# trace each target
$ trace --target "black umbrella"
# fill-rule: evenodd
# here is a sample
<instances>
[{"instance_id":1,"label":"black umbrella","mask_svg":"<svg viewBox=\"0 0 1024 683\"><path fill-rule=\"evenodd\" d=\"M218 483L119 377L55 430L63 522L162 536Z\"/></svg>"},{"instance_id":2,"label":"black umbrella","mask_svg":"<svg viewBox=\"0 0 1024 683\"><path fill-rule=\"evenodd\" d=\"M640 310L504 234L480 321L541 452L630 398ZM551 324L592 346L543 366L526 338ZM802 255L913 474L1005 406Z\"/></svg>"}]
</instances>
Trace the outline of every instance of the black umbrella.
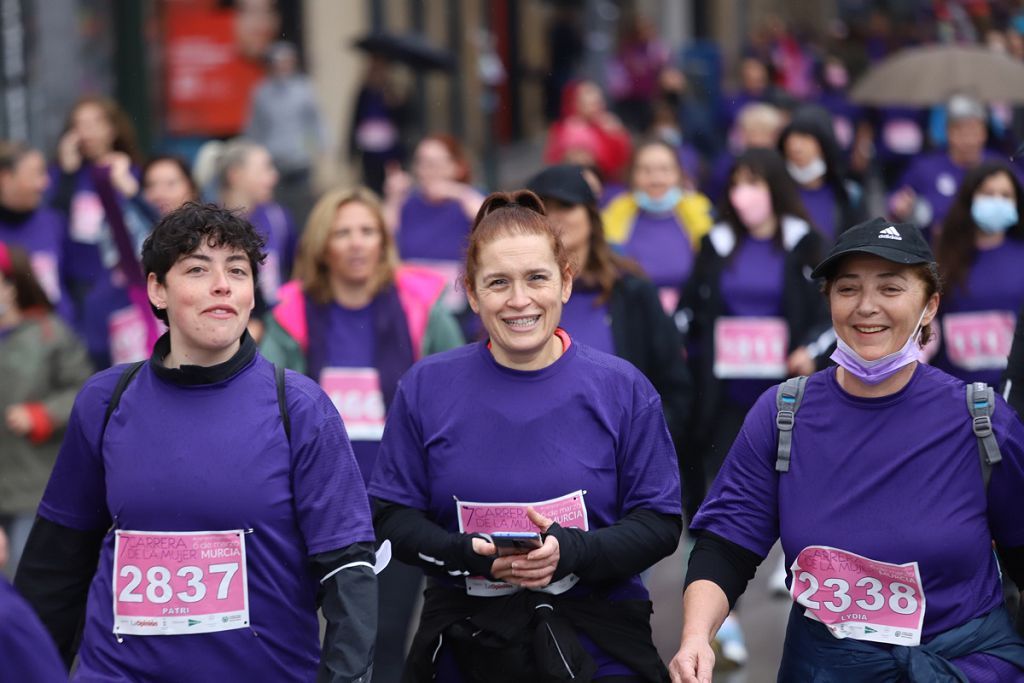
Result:
<instances>
[{"instance_id":1,"label":"black umbrella","mask_svg":"<svg viewBox=\"0 0 1024 683\"><path fill-rule=\"evenodd\" d=\"M422 36L413 34L400 35L388 33L371 33L355 41L354 47L374 55L405 64L415 69L455 71L455 59L450 52L432 46Z\"/></svg>"}]
</instances>

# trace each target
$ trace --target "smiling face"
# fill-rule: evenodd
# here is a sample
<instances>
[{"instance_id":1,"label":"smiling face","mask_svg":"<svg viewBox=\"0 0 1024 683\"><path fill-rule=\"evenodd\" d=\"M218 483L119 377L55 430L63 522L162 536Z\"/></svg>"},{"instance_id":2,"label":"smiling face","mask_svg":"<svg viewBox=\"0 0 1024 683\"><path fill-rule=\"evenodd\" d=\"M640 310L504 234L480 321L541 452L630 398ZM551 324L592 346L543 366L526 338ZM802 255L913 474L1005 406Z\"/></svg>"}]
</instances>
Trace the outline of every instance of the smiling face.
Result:
<instances>
[{"instance_id":1,"label":"smiling face","mask_svg":"<svg viewBox=\"0 0 1024 683\"><path fill-rule=\"evenodd\" d=\"M489 335L494 358L504 366L526 370L540 369L550 364L558 355L552 352L553 344L561 344L553 335L559 323L563 306L569 299L572 287L571 274L560 270L549 237L535 234L501 236L480 248L476 273L468 298L473 311L480 315L483 324Z\"/></svg>"},{"instance_id":2,"label":"smiling face","mask_svg":"<svg viewBox=\"0 0 1024 683\"><path fill-rule=\"evenodd\" d=\"M211 366L228 360L236 351L254 305L254 279L251 263L243 250L220 246L214 247L205 243L195 251L179 259L170 269L161 284L154 273L149 274L147 283L149 298L153 305L166 310L171 338L171 352L174 365L187 364Z\"/></svg>"},{"instance_id":3,"label":"smiling face","mask_svg":"<svg viewBox=\"0 0 1024 683\"><path fill-rule=\"evenodd\" d=\"M678 160L672 150L664 145L657 144L647 146L638 152L633 172L633 181L634 187L637 191L644 192L653 199L658 199L665 195L672 188L679 187L682 179Z\"/></svg>"},{"instance_id":4,"label":"smiling face","mask_svg":"<svg viewBox=\"0 0 1024 683\"><path fill-rule=\"evenodd\" d=\"M900 350L917 327L919 318L922 326L929 324L936 314L939 302L939 294L928 295L928 284L919 276L913 266L901 265L870 254L854 254L843 259L837 267L828 291L834 330L857 353L866 360L876 360Z\"/></svg>"},{"instance_id":5,"label":"smiling face","mask_svg":"<svg viewBox=\"0 0 1024 683\"><path fill-rule=\"evenodd\" d=\"M335 221L328 235L323 257L331 278L349 286L359 286L371 284L382 259L383 245L383 226L379 224L376 214L360 201L351 201L339 207Z\"/></svg>"}]
</instances>

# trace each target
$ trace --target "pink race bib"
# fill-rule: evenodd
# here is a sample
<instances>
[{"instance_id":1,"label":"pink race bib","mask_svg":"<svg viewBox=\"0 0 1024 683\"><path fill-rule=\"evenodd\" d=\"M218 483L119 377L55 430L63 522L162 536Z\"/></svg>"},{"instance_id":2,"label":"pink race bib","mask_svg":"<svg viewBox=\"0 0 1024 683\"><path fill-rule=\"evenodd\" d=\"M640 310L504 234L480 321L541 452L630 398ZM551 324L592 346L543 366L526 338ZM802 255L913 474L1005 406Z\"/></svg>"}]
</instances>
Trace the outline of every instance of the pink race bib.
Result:
<instances>
[{"instance_id":1,"label":"pink race bib","mask_svg":"<svg viewBox=\"0 0 1024 683\"><path fill-rule=\"evenodd\" d=\"M900 119L890 121L883 126L882 136L887 148L899 154L913 154L920 151L923 143L923 136L920 126L910 120Z\"/></svg>"},{"instance_id":2,"label":"pink race bib","mask_svg":"<svg viewBox=\"0 0 1024 683\"><path fill-rule=\"evenodd\" d=\"M824 546L807 546L793 562L791 593L795 601L805 608L804 616L823 623L835 637L909 646L919 646L926 603L917 562L899 565L876 561L840 549Z\"/></svg>"},{"instance_id":3,"label":"pink race bib","mask_svg":"<svg viewBox=\"0 0 1024 683\"><path fill-rule=\"evenodd\" d=\"M325 368L321 373L320 384L324 391L330 398L341 416L350 439L361 441L378 441L382 438L385 421L385 407L378 372L372 368Z\"/></svg>"},{"instance_id":4,"label":"pink race bib","mask_svg":"<svg viewBox=\"0 0 1024 683\"><path fill-rule=\"evenodd\" d=\"M96 244L100 241L105 213L98 195L92 192L79 192L73 195L71 206L71 217L69 231L70 236L73 241L88 244Z\"/></svg>"},{"instance_id":5,"label":"pink race bib","mask_svg":"<svg viewBox=\"0 0 1024 683\"><path fill-rule=\"evenodd\" d=\"M137 635L173 635L216 632L249 627L249 609L244 530L210 532L146 532L117 530L115 536L113 588L114 633Z\"/></svg>"},{"instance_id":6,"label":"pink race bib","mask_svg":"<svg viewBox=\"0 0 1024 683\"><path fill-rule=\"evenodd\" d=\"M555 499L533 503L483 503L456 501L460 532L488 534L495 532L510 531L530 532L537 531L537 527L527 518L526 507L533 507L536 511L564 527L589 531L589 525L583 490L578 490ZM481 577L467 577L467 594L488 597L511 594L521 588L504 582L490 581ZM578 582L578 577L571 574L541 590L558 595L568 590Z\"/></svg>"},{"instance_id":7,"label":"pink race bib","mask_svg":"<svg viewBox=\"0 0 1024 683\"><path fill-rule=\"evenodd\" d=\"M1013 313L1002 311L986 311L973 313L947 313L942 318L942 329L948 357L953 364L965 370L999 370L1005 368L1012 343L1016 318Z\"/></svg>"},{"instance_id":8,"label":"pink race bib","mask_svg":"<svg viewBox=\"0 0 1024 683\"><path fill-rule=\"evenodd\" d=\"M714 373L718 379L748 378L779 379L787 376L788 327L783 319L770 317L720 317L715 322L715 350Z\"/></svg>"}]
</instances>

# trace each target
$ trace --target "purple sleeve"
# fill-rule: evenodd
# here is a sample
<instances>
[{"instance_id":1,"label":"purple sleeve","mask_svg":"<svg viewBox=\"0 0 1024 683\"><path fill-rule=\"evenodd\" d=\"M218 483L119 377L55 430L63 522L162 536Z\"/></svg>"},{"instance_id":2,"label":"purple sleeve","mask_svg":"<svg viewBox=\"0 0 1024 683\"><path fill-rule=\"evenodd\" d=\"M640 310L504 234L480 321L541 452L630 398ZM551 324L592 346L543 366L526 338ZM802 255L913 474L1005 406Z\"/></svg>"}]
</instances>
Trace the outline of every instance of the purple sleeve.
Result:
<instances>
[{"instance_id":1,"label":"purple sleeve","mask_svg":"<svg viewBox=\"0 0 1024 683\"><path fill-rule=\"evenodd\" d=\"M348 438L337 410L323 391L309 379L288 372L289 411L293 456L292 471L292 485L298 523L310 556L342 548L358 542L375 542L365 488Z\"/></svg>"},{"instance_id":2,"label":"purple sleeve","mask_svg":"<svg viewBox=\"0 0 1024 683\"><path fill-rule=\"evenodd\" d=\"M0 659L2 663L3 681L31 681L35 683L58 683L68 681L61 658L52 640L32 608L20 597L4 578L0 575Z\"/></svg>"},{"instance_id":3,"label":"purple sleeve","mask_svg":"<svg viewBox=\"0 0 1024 683\"><path fill-rule=\"evenodd\" d=\"M995 432L998 437L1002 462L993 466L988 493L988 519L993 538L999 546L1006 548L1024 547L1024 525L1020 512L1021 493L1024 489L1024 425L1013 410L997 394L995 411L993 419Z\"/></svg>"},{"instance_id":4,"label":"purple sleeve","mask_svg":"<svg viewBox=\"0 0 1024 683\"><path fill-rule=\"evenodd\" d=\"M622 515L636 509L644 509L666 514L681 514L681 499L678 462L674 446L670 437L660 402L655 394L652 400L644 400L634 414L625 446L618 455L619 479L619 507Z\"/></svg>"},{"instance_id":5,"label":"purple sleeve","mask_svg":"<svg viewBox=\"0 0 1024 683\"><path fill-rule=\"evenodd\" d=\"M741 430L736 438L710 491L691 525L691 529L712 532L763 557L767 555L779 534L778 509L778 473L773 469L777 447L775 426L775 387L763 393L748 413Z\"/></svg>"},{"instance_id":6,"label":"purple sleeve","mask_svg":"<svg viewBox=\"0 0 1024 683\"><path fill-rule=\"evenodd\" d=\"M369 485L369 495L380 499L426 511L429 503L428 474L422 432L408 404L406 379L400 385L390 408L375 468Z\"/></svg>"},{"instance_id":7,"label":"purple sleeve","mask_svg":"<svg viewBox=\"0 0 1024 683\"><path fill-rule=\"evenodd\" d=\"M75 529L86 531L108 528L111 521L106 501L105 473L100 445L106 408L117 380L124 368L120 366L102 372L88 381L75 399L62 445L39 507L39 514L52 522Z\"/></svg>"}]
</instances>

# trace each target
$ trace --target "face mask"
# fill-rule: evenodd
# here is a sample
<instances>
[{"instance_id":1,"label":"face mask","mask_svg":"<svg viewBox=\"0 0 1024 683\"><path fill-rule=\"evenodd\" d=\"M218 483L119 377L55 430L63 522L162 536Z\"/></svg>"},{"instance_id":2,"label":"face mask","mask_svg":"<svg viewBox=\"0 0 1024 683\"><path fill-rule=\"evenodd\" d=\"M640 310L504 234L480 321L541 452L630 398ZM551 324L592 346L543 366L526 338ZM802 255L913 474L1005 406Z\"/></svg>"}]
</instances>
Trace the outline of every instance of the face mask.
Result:
<instances>
[{"instance_id":1,"label":"face mask","mask_svg":"<svg viewBox=\"0 0 1024 683\"><path fill-rule=\"evenodd\" d=\"M826 163L820 158L818 158L804 166L799 166L791 162L787 162L787 169L792 178L800 185L805 185L814 182L826 174Z\"/></svg>"},{"instance_id":2,"label":"face mask","mask_svg":"<svg viewBox=\"0 0 1024 683\"><path fill-rule=\"evenodd\" d=\"M640 209L646 212L653 213L666 213L671 212L682 198L682 191L678 188L671 188L662 196L656 199L652 198L645 192L638 192L634 193L634 197Z\"/></svg>"},{"instance_id":3,"label":"face mask","mask_svg":"<svg viewBox=\"0 0 1024 683\"><path fill-rule=\"evenodd\" d=\"M882 382L910 363L919 360L919 350L916 346L916 342L927 307L922 312L917 324L907 341L901 349L876 360L866 360L851 348L841 337L837 335L837 348L830 357L838 365L865 384L876 385Z\"/></svg>"},{"instance_id":4,"label":"face mask","mask_svg":"<svg viewBox=\"0 0 1024 683\"><path fill-rule=\"evenodd\" d=\"M763 185L756 185L744 184L732 188L729 193L730 202L744 225L749 229L762 225L772 216L773 209L770 193L767 187Z\"/></svg>"},{"instance_id":5,"label":"face mask","mask_svg":"<svg viewBox=\"0 0 1024 683\"><path fill-rule=\"evenodd\" d=\"M1015 202L1005 197L978 195L973 200L971 210L972 217L980 229L986 233L995 234L1004 232L1018 222L1018 212Z\"/></svg>"}]
</instances>

